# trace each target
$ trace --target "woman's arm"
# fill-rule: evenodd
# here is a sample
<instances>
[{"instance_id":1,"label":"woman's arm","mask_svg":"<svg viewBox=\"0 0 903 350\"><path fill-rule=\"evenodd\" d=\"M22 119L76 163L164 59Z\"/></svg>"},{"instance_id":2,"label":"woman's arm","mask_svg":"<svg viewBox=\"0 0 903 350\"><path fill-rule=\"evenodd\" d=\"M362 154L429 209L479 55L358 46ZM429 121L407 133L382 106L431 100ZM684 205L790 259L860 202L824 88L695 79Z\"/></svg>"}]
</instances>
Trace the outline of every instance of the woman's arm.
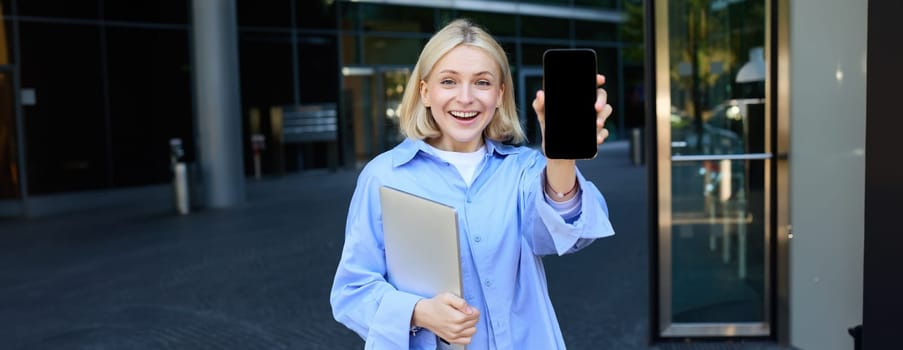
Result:
<instances>
[{"instance_id":1,"label":"woman's arm","mask_svg":"<svg viewBox=\"0 0 903 350\"><path fill-rule=\"evenodd\" d=\"M545 158L543 172L539 177L539 191L531 179L525 179L526 188L523 190L526 194L524 223L528 240L535 255L555 254L565 254L579 250L591 243L594 239L614 234L608 218L608 207L603 197L596 187L584 179L578 172L575 160ZM597 90L597 99L594 107L597 112L597 144L602 144L609 133L604 127L606 119L612 114L612 108L607 102L607 95L604 89ZM545 201L546 197L557 202L565 202L575 199L579 208L577 217L566 221ZM538 91L532 106L536 111L540 124L544 133L544 95L542 91ZM600 87L606 81L603 76L597 74L597 83ZM534 191L545 194L536 195ZM534 173L528 170L527 174Z\"/></svg>"},{"instance_id":2,"label":"woman's arm","mask_svg":"<svg viewBox=\"0 0 903 350\"><path fill-rule=\"evenodd\" d=\"M546 193L554 200L560 202L564 202L576 196L578 191L576 179L576 161L565 159L547 159L546 174L547 183L545 189ZM609 133L604 127L606 121L613 111L611 106L607 102L607 94L605 90L601 88L605 81L604 75L596 75L597 85L601 87L597 91L597 99L594 106L597 113L597 144L602 144ZM545 117L544 110L544 94L540 89L537 93L532 105L536 112L542 129L544 134L544 121Z\"/></svg>"}]
</instances>

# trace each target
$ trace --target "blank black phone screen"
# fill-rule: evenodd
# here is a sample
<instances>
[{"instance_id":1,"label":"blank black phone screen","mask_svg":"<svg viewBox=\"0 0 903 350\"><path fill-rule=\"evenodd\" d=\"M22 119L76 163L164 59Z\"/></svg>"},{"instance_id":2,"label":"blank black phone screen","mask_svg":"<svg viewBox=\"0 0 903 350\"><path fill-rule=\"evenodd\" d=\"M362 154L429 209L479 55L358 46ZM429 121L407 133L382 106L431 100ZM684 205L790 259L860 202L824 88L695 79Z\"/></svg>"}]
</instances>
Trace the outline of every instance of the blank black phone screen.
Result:
<instances>
[{"instance_id":1,"label":"blank black phone screen","mask_svg":"<svg viewBox=\"0 0 903 350\"><path fill-rule=\"evenodd\" d=\"M544 52L543 60L543 88L545 96L545 119L544 146L546 157L553 159L591 159L597 154L596 131L596 112L594 106L597 95L596 78L596 53L591 49L551 49Z\"/></svg>"}]
</instances>

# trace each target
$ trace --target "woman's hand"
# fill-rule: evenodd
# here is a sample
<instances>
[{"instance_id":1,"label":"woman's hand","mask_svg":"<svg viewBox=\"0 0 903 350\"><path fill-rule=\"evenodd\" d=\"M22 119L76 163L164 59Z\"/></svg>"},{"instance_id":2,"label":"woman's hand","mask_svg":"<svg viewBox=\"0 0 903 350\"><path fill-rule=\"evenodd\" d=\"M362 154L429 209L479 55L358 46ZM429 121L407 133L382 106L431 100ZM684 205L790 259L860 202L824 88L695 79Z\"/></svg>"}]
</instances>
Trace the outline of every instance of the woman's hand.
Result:
<instances>
[{"instance_id":1,"label":"woman's hand","mask_svg":"<svg viewBox=\"0 0 903 350\"><path fill-rule=\"evenodd\" d=\"M597 99L595 103L595 109L597 112L597 145L601 145L609 135L609 131L605 128L605 124L609 116L613 113L613 109L611 105L607 103L607 91L600 87L605 83L605 77L601 75L597 75L597 86L600 86L597 90Z\"/></svg>"},{"instance_id":2,"label":"woman's hand","mask_svg":"<svg viewBox=\"0 0 903 350\"><path fill-rule=\"evenodd\" d=\"M453 294L445 292L428 299L422 299L415 304L411 325L428 329L441 338L449 343L466 345L470 343L473 336L476 332L476 325L479 319L480 312L467 304L465 300Z\"/></svg>"},{"instance_id":3,"label":"woman's hand","mask_svg":"<svg viewBox=\"0 0 903 350\"><path fill-rule=\"evenodd\" d=\"M597 90L597 99L595 103L595 109L597 113L597 144L601 145L610 134L604 127L607 118L612 114L613 110L612 106L607 103L607 92L600 87L605 83L605 76L597 74L596 78L597 86L600 86ZM532 105L537 115L543 134L544 136L544 92L540 89L537 93ZM544 137L543 139L543 150L544 148Z\"/></svg>"}]
</instances>

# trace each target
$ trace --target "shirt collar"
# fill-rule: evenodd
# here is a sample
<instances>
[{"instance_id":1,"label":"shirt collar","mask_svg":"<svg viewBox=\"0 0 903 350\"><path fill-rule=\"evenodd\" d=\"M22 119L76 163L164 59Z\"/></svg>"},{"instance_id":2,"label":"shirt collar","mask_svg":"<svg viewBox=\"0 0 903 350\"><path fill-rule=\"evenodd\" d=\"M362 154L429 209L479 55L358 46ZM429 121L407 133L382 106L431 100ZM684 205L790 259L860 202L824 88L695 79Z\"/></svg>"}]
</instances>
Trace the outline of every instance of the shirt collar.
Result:
<instances>
[{"instance_id":1,"label":"shirt collar","mask_svg":"<svg viewBox=\"0 0 903 350\"><path fill-rule=\"evenodd\" d=\"M409 162L420 152L432 155L430 148L423 140L410 138L407 138L393 150L392 162L394 167L400 166ZM485 139L487 146L487 154L497 154L501 156L506 156L512 154L520 153L520 148L512 145L508 145L491 139Z\"/></svg>"}]
</instances>

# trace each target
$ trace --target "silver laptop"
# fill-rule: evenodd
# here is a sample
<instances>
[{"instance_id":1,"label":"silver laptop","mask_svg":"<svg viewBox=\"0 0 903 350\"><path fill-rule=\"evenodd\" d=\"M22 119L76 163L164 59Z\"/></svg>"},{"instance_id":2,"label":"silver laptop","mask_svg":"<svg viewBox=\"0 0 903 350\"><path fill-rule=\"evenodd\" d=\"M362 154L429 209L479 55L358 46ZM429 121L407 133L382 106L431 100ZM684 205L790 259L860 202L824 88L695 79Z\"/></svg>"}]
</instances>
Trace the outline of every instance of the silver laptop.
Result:
<instances>
[{"instance_id":1,"label":"silver laptop","mask_svg":"<svg viewBox=\"0 0 903 350\"><path fill-rule=\"evenodd\" d=\"M449 292L463 297L457 215L455 208L383 185L380 189L380 196L387 268L387 280L399 290L430 298L441 292ZM445 344L439 339L439 349L463 349L465 347Z\"/></svg>"}]
</instances>

